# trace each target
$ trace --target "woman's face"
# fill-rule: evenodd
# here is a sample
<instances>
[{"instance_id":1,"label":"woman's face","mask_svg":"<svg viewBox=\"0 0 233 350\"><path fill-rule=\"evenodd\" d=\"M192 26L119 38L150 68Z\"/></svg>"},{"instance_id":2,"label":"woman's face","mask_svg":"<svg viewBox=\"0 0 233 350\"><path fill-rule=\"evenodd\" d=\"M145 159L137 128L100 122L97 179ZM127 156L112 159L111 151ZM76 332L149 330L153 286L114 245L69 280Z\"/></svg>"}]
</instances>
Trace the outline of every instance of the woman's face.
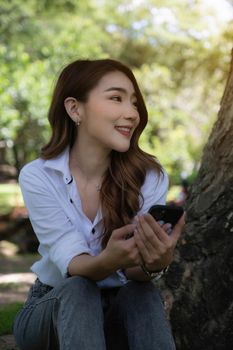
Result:
<instances>
[{"instance_id":1,"label":"woman's face","mask_svg":"<svg viewBox=\"0 0 233 350\"><path fill-rule=\"evenodd\" d=\"M135 91L132 83L126 75L119 71L115 71L106 74L99 82L98 84L89 94L87 102L83 103L78 102L78 110L81 123L78 129L78 142L85 140L89 146L92 145L96 148L100 148L108 152L112 150L120 152L126 152L129 148L131 138L140 120L137 108L137 101Z\"/></svg>"}]
</instances>

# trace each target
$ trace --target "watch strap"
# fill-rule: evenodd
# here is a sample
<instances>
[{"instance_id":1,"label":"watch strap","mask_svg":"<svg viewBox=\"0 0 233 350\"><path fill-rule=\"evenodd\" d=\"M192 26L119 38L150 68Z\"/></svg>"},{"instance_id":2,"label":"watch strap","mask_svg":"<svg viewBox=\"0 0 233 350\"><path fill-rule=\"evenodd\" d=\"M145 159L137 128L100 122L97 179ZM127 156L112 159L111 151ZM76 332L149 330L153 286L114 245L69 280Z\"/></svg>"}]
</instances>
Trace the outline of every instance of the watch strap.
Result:
<instances>
[{"instance_id":1,"label":"watch strap","mask_svg":"<svg viewBox=\"0 0 233 350\"><path fill-rule=\"evenodd\" d=\"M160 279L168 270L169 267L168 266L165 268L159 271L150 271L146 268L145 264L142 264L141 266L142 270L147 276L156 281Z\"/></svg>"}]
</instances>

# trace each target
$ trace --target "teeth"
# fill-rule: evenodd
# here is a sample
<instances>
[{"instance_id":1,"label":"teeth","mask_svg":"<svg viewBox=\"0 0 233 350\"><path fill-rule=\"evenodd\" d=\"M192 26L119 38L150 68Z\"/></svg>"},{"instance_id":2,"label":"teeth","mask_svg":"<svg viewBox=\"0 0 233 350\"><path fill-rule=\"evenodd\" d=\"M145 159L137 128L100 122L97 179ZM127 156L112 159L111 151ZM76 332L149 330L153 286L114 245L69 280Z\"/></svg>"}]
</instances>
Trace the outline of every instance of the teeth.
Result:
<instances>
[{"instance_id":1,"label":"teeth","mask_svg":"<svg viewBox=\"0 0 233 350\"><path fill-rule=\"evenodd\" d=\"M117 129L128 132L130 131L130 128L124 127L117 127Z\"/></svg>"}]
</instances>

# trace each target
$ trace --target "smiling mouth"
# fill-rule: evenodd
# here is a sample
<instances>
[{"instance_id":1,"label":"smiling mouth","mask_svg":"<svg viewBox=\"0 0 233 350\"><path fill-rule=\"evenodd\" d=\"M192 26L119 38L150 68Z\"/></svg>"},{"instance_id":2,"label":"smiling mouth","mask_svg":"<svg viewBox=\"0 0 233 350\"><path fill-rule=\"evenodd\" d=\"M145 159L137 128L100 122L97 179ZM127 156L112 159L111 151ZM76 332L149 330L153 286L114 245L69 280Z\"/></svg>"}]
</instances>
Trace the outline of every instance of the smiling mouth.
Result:
<instances>
[{"instance_id":1,"label":"smiling mouth","mask_svg":"<svg viewBox=\"0 0 233 350\"><path fill-rule=\"evenodd\" d=\"M129 137L131 136L131 132L132 128L130 127L116 126L115 129L124 136Z\"/></svg>"}]
</instances>

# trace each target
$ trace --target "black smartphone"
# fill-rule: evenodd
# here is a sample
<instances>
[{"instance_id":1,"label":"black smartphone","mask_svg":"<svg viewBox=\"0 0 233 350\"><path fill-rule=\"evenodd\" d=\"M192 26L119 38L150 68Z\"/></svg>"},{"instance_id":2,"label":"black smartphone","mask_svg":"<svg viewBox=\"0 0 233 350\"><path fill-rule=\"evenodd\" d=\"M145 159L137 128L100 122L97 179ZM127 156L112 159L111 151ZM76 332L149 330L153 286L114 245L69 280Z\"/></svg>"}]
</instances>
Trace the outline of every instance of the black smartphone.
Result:
<instances>
[{"instance_id":1,"label":"black smartphone","mask_svg":"<svg viewBox=\"0 0 233 350\"><path fill-rule=\"evenodd\" d=\"M154 205L149 209L149 213L154 217L156 221L162 221L165 223L169 223L174 227L179 220L183 214L184 212L183 208L179 206L163 205Z\"/></svg>"}]
</instances>

